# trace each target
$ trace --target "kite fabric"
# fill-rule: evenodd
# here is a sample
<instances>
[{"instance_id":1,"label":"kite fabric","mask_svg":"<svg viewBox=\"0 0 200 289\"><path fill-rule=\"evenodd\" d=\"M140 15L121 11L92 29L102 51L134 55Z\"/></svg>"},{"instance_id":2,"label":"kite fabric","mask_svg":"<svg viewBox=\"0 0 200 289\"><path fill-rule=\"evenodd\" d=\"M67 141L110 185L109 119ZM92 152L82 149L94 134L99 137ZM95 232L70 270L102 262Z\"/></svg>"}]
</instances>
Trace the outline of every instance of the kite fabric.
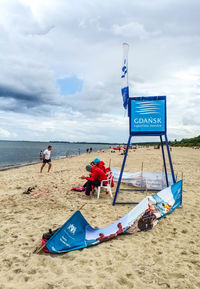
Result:
<instances>
[{"instance_id":1,"label":"kite fabric","mask_svg":"<svg viewBox=\"0 0 200 289\"><path fill-rule=\"evenodd\" d=\"M126 233L134 233L140 231L145 231L154 227L160 219L169 214L174 210L181 205L182 201L182 180L169 187L168 187L156 194L149 196L144 199L134 208L130 212L120 219L106 228L100 229L92 228L78 209L55 233L45 244L50 253L62 253L83 248L101 243L101 242L109 240L116 237L121 234Z\"/></svg>"},{"instance_id":2,"label":"kite fabric","mask_svg":"<svg viewBox=\"0 0 200 289\"><path fill-rule=\"evenodd\" d=\"M129 184L130 185L141 188L145 188L155 190L162 190L162 189L167 187L165 173L159 172L145 172L141 171L143 172L139 172L133 173L123 172L121 183ZM112 168L111 169L112 173L114 178L113 177L114 182L118 182L120 171L116 169ZM171 174L167 174L169 186L173 184L173 179Z\"/></svg>"}]
</instances>

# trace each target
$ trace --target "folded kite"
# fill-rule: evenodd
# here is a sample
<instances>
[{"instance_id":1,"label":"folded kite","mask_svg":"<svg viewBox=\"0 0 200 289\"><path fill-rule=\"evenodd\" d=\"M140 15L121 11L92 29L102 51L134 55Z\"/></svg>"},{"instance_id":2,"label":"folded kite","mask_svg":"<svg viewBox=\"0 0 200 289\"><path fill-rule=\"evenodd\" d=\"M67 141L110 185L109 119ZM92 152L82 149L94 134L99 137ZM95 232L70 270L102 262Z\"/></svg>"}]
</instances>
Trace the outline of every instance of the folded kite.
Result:
<instances>
[{"instance_id":1,"label":"folded kite","mask_svg":"<svg viewBox=\"0 0 200 289\"><path fill-rule=\"evenodd\" d=\"M134 233L140 231L145 231L153 228L158 222L162 218L169 214L174 210L181 205L182 201L182 180L151 196L149 196L144 199L134 208L130 212L120 219L106 228L100 229L92 228L78 209L49 239L45 243L43 239L43 249L52 253L61 253L79 249L98 244L111 239L123 233Z\"/></svg>"}]
</instances>

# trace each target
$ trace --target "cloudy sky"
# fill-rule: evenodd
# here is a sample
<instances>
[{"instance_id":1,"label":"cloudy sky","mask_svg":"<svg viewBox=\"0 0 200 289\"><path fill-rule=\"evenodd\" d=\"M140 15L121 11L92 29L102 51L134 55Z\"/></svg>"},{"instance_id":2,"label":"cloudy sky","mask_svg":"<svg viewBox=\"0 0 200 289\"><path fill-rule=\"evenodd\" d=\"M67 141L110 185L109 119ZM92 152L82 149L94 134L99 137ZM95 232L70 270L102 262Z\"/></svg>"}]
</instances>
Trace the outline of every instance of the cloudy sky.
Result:
<instances>
[{"instance_id":1,"label":"cloudy sky","mask_svg":"<svg viewBox=\"0 0 200 289\"><path fill-rule=\"evenodd\" d=\"M167 95L168 135L170 140L200 135L200 0L122 0L78 0L74 1L64 0L0 0L0 139L9 140L26 140L45 141L54 140L108 142L122 142L127 141L128 133L128 119L122 105L121 86L122 42L129 42L129 74L130 96Z\"/></svg>"}]
</instances>

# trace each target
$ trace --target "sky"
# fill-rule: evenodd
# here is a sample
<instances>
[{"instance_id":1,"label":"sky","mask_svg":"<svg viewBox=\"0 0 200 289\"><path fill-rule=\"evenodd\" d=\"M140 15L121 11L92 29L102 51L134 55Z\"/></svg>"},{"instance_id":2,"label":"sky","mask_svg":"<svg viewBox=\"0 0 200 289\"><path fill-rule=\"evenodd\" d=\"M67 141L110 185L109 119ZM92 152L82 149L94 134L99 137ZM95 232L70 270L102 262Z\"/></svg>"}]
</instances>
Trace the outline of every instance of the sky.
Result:
<instances>
[{"instance_id":1,"label":"sky","mask_svg":"<svg viewBox=\"0 0 200 289\"><path fill-rule=\"evenodd\" d=\"M200 0L131 0L78 0L74 1L64 0L0 0L0 140L19 140L42 141L56 140L64 141L109 142L127 142L129 131L128 118L122 104L121 87L122 43L129 42L129 84L130 96L167 95L167 127L169 140L193 137L200 134L200 18Z\"/></svg>"}]
</instances>

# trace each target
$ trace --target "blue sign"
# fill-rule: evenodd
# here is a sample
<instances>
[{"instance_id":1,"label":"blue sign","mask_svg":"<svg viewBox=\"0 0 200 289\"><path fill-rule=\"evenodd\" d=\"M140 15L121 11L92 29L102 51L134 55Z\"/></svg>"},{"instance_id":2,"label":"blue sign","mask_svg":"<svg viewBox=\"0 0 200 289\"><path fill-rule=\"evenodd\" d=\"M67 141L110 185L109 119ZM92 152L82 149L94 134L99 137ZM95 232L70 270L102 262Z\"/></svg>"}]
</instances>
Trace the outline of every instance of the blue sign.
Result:
<instances>
[{"instance_id":1,"label":"blue sign","mask_svg":"<svg viewBox=\"0 0 200 289\"><path fill-rule=\"evenodd\" d=\"M155 135L164 134L166 131L166 96L159 96L157 97L138 97L130 98L129 103L130 128L130 135Z\"/></svg>"}]
</instances>

